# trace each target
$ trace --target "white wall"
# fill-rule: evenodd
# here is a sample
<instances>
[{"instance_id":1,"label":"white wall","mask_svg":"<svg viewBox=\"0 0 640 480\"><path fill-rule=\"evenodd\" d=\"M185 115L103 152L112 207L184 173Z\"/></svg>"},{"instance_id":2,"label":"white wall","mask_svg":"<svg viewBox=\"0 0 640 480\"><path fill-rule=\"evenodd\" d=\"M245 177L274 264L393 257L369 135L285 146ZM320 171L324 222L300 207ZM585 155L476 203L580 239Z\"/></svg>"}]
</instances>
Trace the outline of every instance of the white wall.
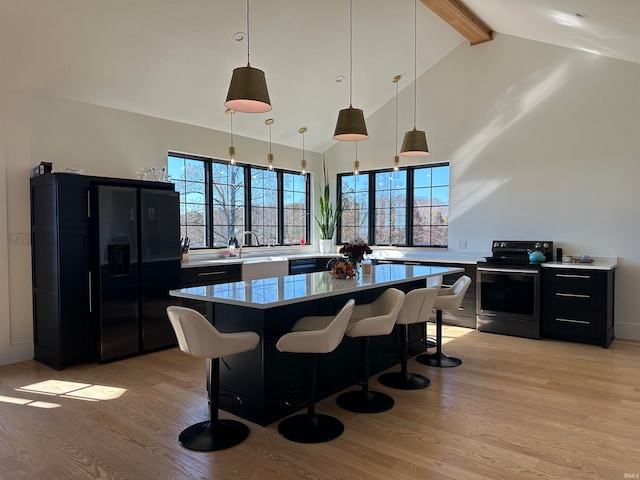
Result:
<instances>
[{"instance_id":1,"label":"white wall","mask_svg":"<svg viewBox=\"0 0 640 480\"><path fill-rule=\"evenodd\" d=\"M567 253L620 258L616 275L615 309L616 337L640 340L640 299L635 290L640 284L640 202L636 193L640 176L640 160L637 147L640 128L640 65L509 36L497 34L493 41L472 47L463 44L418 79L418 128L426 130L430 151L427 162L450 161L451 180L450 245L454 248L458 240L467 240L469 251L488 252L493 239L550 239ZM390 166L394 150L395 104L392 100L366 120L370 138L358 144L358 156L363 170ZM354 158L354 145L341 143L328 150L326 157L332 172L348 170ZM400 143L404 132L412 127L413 88L405 88L400 95ZM421 162L400 157L403 164Z\"/></svg>"},{"instance_id":2,"label":"white wall","mask_svg":"<svg viewBox=\"0 0 640 480\"><path fill-rule=\"evenodd\" d=\"M230 134L83 103L12 91L0 91L0 145L5 144L4 153L0 148L0 364L33 358L31 288L30 217L29 179L33 166L42 161L50 161L57 170L75 167L83 168L87 174L123 178L138 178L136 173L146 167L166 165L168 150L226 158ZM238 162L267 165L268 142L234 136ZM301 149L272 145L276 167L300 170ZM322 178L321 154L305 152L309 171L318 178ZM6 190L3 185L4 162L6 165ZM3 229L3 216L7 214L7 229ZM19 239L8 245L7 238Z\"/></svg>"}]
</instances>

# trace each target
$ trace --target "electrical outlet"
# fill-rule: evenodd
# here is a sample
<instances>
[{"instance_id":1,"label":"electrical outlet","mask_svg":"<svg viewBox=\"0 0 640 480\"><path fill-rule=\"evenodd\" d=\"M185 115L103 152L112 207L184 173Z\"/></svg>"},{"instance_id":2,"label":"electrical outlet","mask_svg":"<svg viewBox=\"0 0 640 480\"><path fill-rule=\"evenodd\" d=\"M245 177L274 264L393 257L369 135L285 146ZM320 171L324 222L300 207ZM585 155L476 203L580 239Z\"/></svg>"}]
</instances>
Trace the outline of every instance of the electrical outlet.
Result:
<instances>
[{"instance_id":1,"label":"electrical outlet","mask_svg":"<svg viewBox=\"0 0 640 480\"><path fill-rule=\"evenodd\" d=\"M26 233L10 233L8 236L8 244L11 246L30 246L31 242L30 234Z\"/></svg>"},{"instance_id":2,"label":"electrical outlet","mask_svg":"<svg viewBox=\"0 0 640 480\"><path fill-rule=\"evenodd\" d=\"M458 240L457 243L457 248L461 250L466 250L467 248L467 240Z\"/></svg>"}]
</instances>

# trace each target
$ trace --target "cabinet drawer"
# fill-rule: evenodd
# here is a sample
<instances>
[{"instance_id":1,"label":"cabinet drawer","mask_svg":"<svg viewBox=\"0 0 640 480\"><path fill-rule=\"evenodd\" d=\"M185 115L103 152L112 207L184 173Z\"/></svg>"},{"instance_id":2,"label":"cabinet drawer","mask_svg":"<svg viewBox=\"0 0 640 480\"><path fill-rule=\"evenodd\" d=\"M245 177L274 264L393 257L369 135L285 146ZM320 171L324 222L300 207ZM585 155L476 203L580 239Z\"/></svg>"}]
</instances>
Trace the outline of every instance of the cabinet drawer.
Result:
<instances>
[{"instance_id":1,"label":"cabinet drawer","mask_svg":"<svg viewBox=\"0 0 640 480\"><path fill-rule=\"evenodd\" d=\"M230 265L215 266L205 267L183 268L181 276L183 287L199 285L207 285L240 281L242 276L241 264L232 264Z\"/></svg>"},{"instance_id":2,"label":"cabinet drawer","mask_svg":"<svg viewBox=\"0 0 640 480\"><path fill-rule=\"evenodd\" d=\"M561 338L574 337L577 339L589 337L595 338L598 332L599 319L594 317L582 316L569 313L559 312L553 312L542 324L542 335L549 338L558 338L558 334Z\"/></svg>"},{"instance_id":3,"label":"cabinet drawer","mask_svg":"<svg viewBox=\"0 0 640 480\"><path fill-rule=\"evenodd\" d=\"M566 294L588 295L593 296L602 288L598 278L597 271L577 270L563 270L551 272L544 277L545 283L549 282L549 286L554 291Z\"/></svg>"}]
</instances>

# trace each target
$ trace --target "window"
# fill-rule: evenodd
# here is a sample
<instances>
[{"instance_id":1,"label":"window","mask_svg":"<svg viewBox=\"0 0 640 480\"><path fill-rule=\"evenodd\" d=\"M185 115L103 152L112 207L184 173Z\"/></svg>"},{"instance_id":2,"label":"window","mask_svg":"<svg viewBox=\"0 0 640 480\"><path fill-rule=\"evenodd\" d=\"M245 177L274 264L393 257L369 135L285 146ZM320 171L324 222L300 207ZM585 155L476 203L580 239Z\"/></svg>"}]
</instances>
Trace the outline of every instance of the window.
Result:
<instances>
[{"instance_id":1,"label":"window","mask_svg":"<svg viewBox=\"0 0 640 480\"><path fill-rule=\"evenodd\" d=\"M342 210L341 218L339 222L338 235L338 241L344 238L349 240L360 238L369 243L369 204L370 195L369 178L369 174L363 173L358 175L344 175L339 178L340 199Z\"/></svg>"},{"instance_id":2,"label":"window","mask_svg":"<svg viewBox=\"0 0 640 480\"><path fill-rule=\"evenodd\" d=\"M449 164L435 164L424 166L412 166L395 171L385 170L362 172L358 175L346 174L338 174L338 196L342 210L337 239L338 243L349 241L358 236L373 245L390 245L444 247L448 246L449 194Z\"/></svg>"},{"instance_id":3,"label":"window","mask_svg":"<svg viewBox=\"0 0 640 480\"><path fill-rule=\"evenodd\" d=\"M192 247L208 248L227 247L229 239L248 229L256 233L262 245L296 245L310 237L310 208L309 175L302 176L298 173L277 169L270 171L266 168L237 164L233 166L226 161L189 155L170 153L168 157L168 171L180 195L180 214L181 236L190 238ZM246 242L256 244L252 237L246 236Z\"/></svg>"},{"instance_id":4,"label":"window","mask_svg":"<svg viewBox=\"0 0 640 480\"><path fill-rule=\"evenodd\" d=\"M293 244L300 243L300 239L304 238L308 238L307 229L307 220L309 217L309 211L308 207L309 203L306 176L285 172L283 175L283 210L284 244Z\"/></svg>"}]
</instances>

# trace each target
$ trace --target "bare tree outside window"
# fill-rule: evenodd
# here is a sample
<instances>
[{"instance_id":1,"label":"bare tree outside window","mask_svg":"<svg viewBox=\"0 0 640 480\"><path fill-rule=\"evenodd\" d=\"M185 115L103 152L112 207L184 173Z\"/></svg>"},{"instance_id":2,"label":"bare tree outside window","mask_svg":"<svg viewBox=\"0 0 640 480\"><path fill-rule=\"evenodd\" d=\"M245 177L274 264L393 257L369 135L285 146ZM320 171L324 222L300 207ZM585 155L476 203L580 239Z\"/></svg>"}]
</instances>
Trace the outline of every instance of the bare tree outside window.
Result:
<instances>
[{"instance_id":1,"label":"bare tree outside window","mask_svg":"<svg viewBox=\"0 0 640 480\"><path fill-rule=\"evenodd\" d=\"M237 237L250 226L260 239L261 245L297 245L308 236L310 211L307 188L309 176L277 169L272 172L265 168L231 164L207 158L180 154L168 154L168 171L180 195L180 214L181 236L190 238L192 247L216 248L227 247L230 237ZM247 236L247 242L256 243Z\"/></svg>"},{"instance_id":2,"label":"bare tree outside window","mask_svg":"<svg viewBox=\"0 0 640 480\"><path fill-rule=\"evenodd\" d=\"M358 175L346 174L338 175L339 194L342 210L338 242L346 242L358 237L365 239L370 245L398 245L440 247L446 247L448 243L449 209L449 164L435 164L426 166L411 166L395 171L388 169L378 171L362 172ZM370 224L374 238L369 240ZM413 199L410 206L406 200Z\"/></svg>"}]
</instances>

